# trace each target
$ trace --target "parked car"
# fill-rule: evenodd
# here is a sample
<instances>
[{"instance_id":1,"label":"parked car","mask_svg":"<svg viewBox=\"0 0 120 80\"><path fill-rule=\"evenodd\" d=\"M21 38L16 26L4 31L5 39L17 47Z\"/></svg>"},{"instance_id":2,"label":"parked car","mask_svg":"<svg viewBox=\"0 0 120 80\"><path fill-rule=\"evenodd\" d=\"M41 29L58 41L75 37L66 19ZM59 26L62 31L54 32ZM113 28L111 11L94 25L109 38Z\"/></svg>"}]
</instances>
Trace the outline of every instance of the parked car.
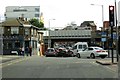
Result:
<instances>
[{"instance_id":1,"label":"parked car","mask_svg":"<svg viewBox=\"0 0 120 80\"><path fill-rule=\"evenodd\" d=\"M73 45L75 46L73 46L71 51L75 54L73 55L76 56L77 52L81 51L88 47L88 43L86 42L78 42Z\"/></svg>"},{"instance_id":2,"label":"parked car","mask_svg":"<svg viewBox=\"0 0 120 80\"><path fill-rule=\"evenodd\" d=\"M58 55L56 55L62 57L63 55L63 57L67 56L66 51L66 49L65 48L61 48L61 46L58 50Z\"/></svg>"},{"instance_id":3,"label":"parked car","mask_svg":"<svg viewBox=\"0 0 120 80\"><path fill-rule=\"evenodd\" d=\"M48 56L57 56L58 54L56 50L57 49L52 48L48 48L46 52L45 53L46 58Z\"/></svg>"},{"instance_id":4,"label":"parked car","mask_svg":"<svg viewBox=\"0 0 120 80\"><path fill-rule=\"evenodd\" d=\"M71 47L67 47L66 49L66 53L68 57L74 57L74 54Z\"/></svg>"},{"instance_id":5,"label":"parked car","mask_svg":"<svg viewBox=\"0 0 120 80\"><path fill-rule=\"evenodd\" d=\"M82 57L89 57L95 59L93 58L99 57L104 58L108 56L108 51L103 49L104 48L98 47L89 47L83 50L78 52L76 56L79 58Z\"/></svg>"}]
</instances>

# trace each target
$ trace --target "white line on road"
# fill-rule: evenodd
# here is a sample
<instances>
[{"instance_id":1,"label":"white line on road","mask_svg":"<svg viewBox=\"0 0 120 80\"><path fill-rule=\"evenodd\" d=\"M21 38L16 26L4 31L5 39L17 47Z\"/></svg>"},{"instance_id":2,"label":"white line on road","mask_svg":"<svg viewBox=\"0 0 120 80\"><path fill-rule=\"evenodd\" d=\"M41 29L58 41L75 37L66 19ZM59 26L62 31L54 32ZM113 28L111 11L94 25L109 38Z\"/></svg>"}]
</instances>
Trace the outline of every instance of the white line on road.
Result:
<instances>
[{"instance_id":1,"label":"white line on road","mask_svg":"<svg viewBox=\"0 0 120 80\"><path fill-rule=\"evenodd\" d=\"M105 68L109 69L111 72L116 73L117 71L118 70L114 70L108 66L105 66Z\"/></svg>"},{"instance_id":2,"label":"white line on road","mask_svg":"<svg viewBox=\"0 0 120 80\"><path fill-rule=\"evenodd\" d=\"M15 64L22 61L29 59L31 57L27 58L27 57L23 59L18 59L7 62L0 64L0 68L3 68L13 64Z\"/></svg>"}]
</instances>

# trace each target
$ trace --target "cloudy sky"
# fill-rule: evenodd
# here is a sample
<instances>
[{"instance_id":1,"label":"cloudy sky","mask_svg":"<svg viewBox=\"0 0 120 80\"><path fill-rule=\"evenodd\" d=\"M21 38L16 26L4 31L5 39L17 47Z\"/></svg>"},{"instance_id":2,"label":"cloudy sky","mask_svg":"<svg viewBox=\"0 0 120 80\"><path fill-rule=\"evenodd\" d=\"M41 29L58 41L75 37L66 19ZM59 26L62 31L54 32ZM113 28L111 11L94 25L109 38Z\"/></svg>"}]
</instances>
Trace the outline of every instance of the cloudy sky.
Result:
<instances>
[{"instance_id":1,"label":"cloudy sky","mask_svg":"<svg viewBox=\"0 0 120 80\"><path fill-rule=\"evenodd\" d=\"M102 9L101 5L105 6L104 7L104 20L109 20L108 15L108 11L109 11L108 9L109 5L114 5L114 2L115 0L1 0L0 3L1 3L0 8L0 15L1 19L2 19L4 15L6 5L7 6L40 6L40 12L43 12L44 20L45 27L48 27L49 25L48 26L49 20L50 20L50 26L52 28L61 28L65 27L68 23L70 23L74 21L77 25L79 25L84 21L94 21L97 26L100 27L102 26ZM89 4L96 4L95 6L91 5ZM120 0L116 0L118 2L119 1L120 1ZM50 19L54 19L56 20L51 20Z\"/></svg>"}]
</instances>

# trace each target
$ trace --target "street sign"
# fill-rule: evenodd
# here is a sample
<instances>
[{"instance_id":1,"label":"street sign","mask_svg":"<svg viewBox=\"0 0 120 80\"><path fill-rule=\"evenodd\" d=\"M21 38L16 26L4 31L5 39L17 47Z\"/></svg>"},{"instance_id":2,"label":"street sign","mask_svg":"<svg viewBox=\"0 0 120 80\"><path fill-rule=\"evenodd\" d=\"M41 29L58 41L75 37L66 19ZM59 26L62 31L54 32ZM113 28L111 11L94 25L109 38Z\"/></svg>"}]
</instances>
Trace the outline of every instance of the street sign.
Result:
<instances>
[{"instance_id":1,"label":"street sign","mask_svg":"<svg viewBox=\"0 0 120 80\"><path fill-rule=\"evenodd\" d=\"M102 37L106 37L106 32L101 32L102 36Z\"/></svg>"},{"instance_id":2,"label":"street sign","mask_svg":"<svg viewBox=\"0 0 120 80\"><path fill-rule=\"evenodd\" d=\"M101 41L104 42L106 41L106 38L101 38Z\"/></svg>"}]
</instances>

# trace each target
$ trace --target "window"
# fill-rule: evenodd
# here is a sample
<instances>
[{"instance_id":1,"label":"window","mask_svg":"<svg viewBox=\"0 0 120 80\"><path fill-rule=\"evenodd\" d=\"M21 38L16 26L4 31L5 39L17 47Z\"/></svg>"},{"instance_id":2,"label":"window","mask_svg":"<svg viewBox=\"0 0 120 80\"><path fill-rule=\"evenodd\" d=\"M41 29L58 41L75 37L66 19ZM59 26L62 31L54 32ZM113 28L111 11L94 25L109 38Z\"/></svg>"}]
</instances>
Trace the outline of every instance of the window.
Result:
<instances>
[{"instance_id":1,"label":"window","mask_svg":"<svg viewBox=\"0 0 120 80\"><path fill-rule=\"evenodd\" d=\"M78 48L81 49L82 49L82 45L79 45Z\"/></svg>"},{"instance_id":2,"label":"window","mask_svg":"<svg viewBox=\"0 0 120 80\"><path fill-rule=\"evenodd\" d=\"M31 35L33 35L33 29L31 29Z\"/></svg>"},{"instance_id":3,"label":"window","mask_svg":"<svg viewBox=\"0 0 120 80\"><path fill-rule=\"evenodd\" d=\"M93 50L93 48L88 48L88 50Z\"/></svg>"},{"instance_id":4,"label":"window","mask_svg":"<svg viewBox=\"0 0 120 80\"><path fill-rule=\"evenodd\" d=\"M77 49L77 45L73 47L73 49Z\"/></svg>"},{"instance_id":5,"label":"window","mask_svg":"<svg viewBox=\"0 0 120 80\"><path fill-rule=\"evenodd\" d=\"M87 45L83 45L84 50L86 47L87 49Z\"/></svg>"},{"instance_id":6,"label":"window","mask_svg":"<svg viewBox=\"0 0 120 80\"><path fill-rule=\"evenodd\" d=\"M25 30L25 35L29 35L30 33L29 29L27 27Z\"/></svg>"},{"instance_id":7,"label":"window","mask_svg":"<svg viewBox=\"0 0 120 80\"><path fill-rule=\"evenodd\" d=\"M18 34L19 32L19 28L17 27L11 27L11 34Z\"/></svg>"},{"instance_id":8,"label":"window","mask_svg":"<svg viewBox=\"0 0 120 80\"><path fill-rule=\"evenodd\" d=\"M7 47L7 43L3 43L3 49L6 49Z\"/></svg>"},{"instance_id":9,"label":"window","mask_svg":"<svg viewBox=\"0 0 120 80\"><path fill-rule=\"evenodd\" d=\"M34 29L34 35L36 35L37 31L36 33L36 29Z\"/></svg>"},{"instance_id":10,"label":"window","mask_svg":"<svg viewBox=\"0 0 120 80\"><path fill-rule=\"evenodd\" d=\"M8 43L7 49L12 49L13 47L12 48L12 43Z\"/></svg>"},{"instance_id":11,"label":"window","mask_svg":"<svg viewBox=\"0 0 120 80\"><path fill-rule=\"evenodd\" d=\"M27 10L23 8L18 8L20 9L14 9L13 12L27 12Z\"/></svg>"},{"instance_id":12,"label":"window","mask_svg":"<svg viewBox=\"0 0 120 80\"><path fill-rule=\"evenodd\" d=\"M39 12L39 8L35 8L35 12Z\"/></svg>"},{"instance_id":13,"label":"window","mask_svg":"<svg viewBox=\"0 0 120 80\"><path fill-rule=\"evenodd\" d=\"M0 34L4 34L4 27L0 27L0 31L1 29Z\"/></svg>"},{"instance_id":14,"label":"window","mask_svg":"<svg viewBox=\"0 0 120 80\"><path fill-rule=\"evenodd\" d=\"M39 14L35 14L35 17L39 17Z\"/></svg>"}]
</instances>

